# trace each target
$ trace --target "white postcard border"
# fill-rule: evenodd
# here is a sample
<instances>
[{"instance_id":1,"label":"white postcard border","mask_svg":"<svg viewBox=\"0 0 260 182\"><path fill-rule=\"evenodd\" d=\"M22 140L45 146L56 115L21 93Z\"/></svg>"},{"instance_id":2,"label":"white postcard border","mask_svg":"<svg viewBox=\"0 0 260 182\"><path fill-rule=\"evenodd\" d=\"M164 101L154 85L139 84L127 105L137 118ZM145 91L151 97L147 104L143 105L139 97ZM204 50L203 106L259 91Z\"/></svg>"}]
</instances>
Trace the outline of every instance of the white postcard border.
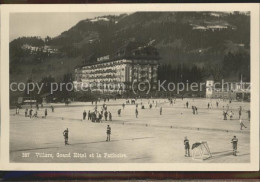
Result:
<instances>
[{"instance_id":1,"label":"white postcard border","mask_svg":"<svg viewBox=\"0 0 260 182\"><path fill-rule=\"evenodd\" d=\"M255 171L259 170L259 49L259 4L249 3L236 4L231 4L100 4L78 5L1 5L1 69L1 153L1 158L0 169L5 170L32 170L79 171ZM250 163L166 163L84 163L10 163L9 160L9 80L9 14L16 12L134 12L136 11L250 11L251 19L251 80L252 84L251 97L251 107L252 119L250 137Z\"/></svg>"}]
</instances>

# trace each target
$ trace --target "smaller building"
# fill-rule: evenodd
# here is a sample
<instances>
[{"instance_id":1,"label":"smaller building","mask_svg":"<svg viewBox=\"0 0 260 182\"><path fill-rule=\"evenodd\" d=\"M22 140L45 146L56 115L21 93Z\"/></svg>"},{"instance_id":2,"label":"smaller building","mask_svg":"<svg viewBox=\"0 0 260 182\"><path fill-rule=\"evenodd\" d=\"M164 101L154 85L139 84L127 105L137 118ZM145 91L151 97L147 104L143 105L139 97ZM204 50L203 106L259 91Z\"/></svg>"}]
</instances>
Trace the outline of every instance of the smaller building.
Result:
<instances>
[{"instance_id":1,"label":"smaller building","mask_svg":"<svg viewBox=\"0 0 260 182\"><path fill-rule=\"evenodd\" d=\"M250 101L250 90L251 90L250 86L251 86L250 82L242 82L242 80L239 82L224 82L224 80L223 79L221 83L215 82L213 81L215 80L210 79L206 81L206 98L217 98L233 100L239 100Z\"/></svg>"}]
</instances>

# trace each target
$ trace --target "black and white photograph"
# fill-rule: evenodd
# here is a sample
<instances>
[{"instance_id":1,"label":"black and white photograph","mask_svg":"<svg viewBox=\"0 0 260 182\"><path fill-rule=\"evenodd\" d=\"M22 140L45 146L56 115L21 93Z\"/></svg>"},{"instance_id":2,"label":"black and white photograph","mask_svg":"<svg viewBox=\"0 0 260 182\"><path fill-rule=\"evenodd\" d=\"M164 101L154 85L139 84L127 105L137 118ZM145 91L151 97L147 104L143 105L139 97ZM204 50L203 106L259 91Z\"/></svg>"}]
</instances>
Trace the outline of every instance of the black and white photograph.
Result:
<instances>
[{"instance_id":1,"label":"black and white photograph","mask_svg":"<svg viewBox=\"0 0 260 182\"><path fill-rule=\"evenodd\" d=\"M6 91L3 102L8 101L8 105L1 104L6 107L7 120L2 120L2 129L8 137L1 136L1 148L7 156L6 162L14 166L21 164L40 164L74 165L75 169L80 170L82 165L103 164L125 165L130 164L145 164L148 170L150 165L162 164L171 165L180 164L186 166L191 165L196 171L196 165L205 167L217 164L237 169L240 164L250 166L259 156L259 109L259 97L255 94L259 88L259 59L255 60L255 48L259 48L252 37L259 37L259 27L252 26L253 13L257 14L252 5L238 8L208 8L201 9L191 8L183 10L177 7L158 10L144 6L128 9L125 4L122 9L113 8L113 5L92 12L91 6L85 10L60 11L58 5L53 9L38 12L34 10L22 11L8 11L8 24L6 39L5 60L7 67L1 69L7 72L8 87L0 87ZM3 149L3 144L9 148ZM185 170L184 166L179 170Z\"/></svg>"}]
</instances>

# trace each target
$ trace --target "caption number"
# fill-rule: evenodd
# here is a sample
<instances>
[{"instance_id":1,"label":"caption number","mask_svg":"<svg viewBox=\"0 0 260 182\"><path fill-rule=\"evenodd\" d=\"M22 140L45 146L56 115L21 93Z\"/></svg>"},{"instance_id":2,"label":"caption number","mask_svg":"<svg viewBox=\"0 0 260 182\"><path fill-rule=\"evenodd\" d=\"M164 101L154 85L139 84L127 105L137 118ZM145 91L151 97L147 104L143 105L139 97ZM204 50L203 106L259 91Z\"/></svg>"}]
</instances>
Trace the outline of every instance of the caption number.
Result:
<instances>
[{"instance_id":1,"label":"caption number","mask_svg":"<svg viewBox=\"0 0 260 182\"><path fill-rule=\"evenodd\" d=\"M30 153L22 153L22 157L24 158L28 158L30 155Z\"/></svg>"}]
</instances>

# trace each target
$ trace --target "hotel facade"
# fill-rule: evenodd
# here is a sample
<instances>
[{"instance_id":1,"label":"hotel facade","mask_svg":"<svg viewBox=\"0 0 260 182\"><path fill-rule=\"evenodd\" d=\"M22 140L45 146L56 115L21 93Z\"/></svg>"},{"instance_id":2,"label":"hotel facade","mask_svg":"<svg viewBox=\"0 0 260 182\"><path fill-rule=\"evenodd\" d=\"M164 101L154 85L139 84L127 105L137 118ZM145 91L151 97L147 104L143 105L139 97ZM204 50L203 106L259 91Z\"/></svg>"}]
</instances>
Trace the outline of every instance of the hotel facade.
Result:
<instances>
[{"instance_id":1,"label":"hotel facade","mask_svg":"<svg viewBox=\"0 0 260 182\"><path fill-rule=\"evenodd\" d=\"M109 55L97 58L96 62L83 65L79 66L75 69L75 76L74 87L78 90L89 89L92 91L97 91L103 93L121 93L129 90L136 89L139 83L146 83L142 86L147 87L151 90L157 89L159 58L158 51L154 47L150 46L141 46L134 42L130 42L118 50L115 55L111 56Z\"/></svg>"}]
</instances>

